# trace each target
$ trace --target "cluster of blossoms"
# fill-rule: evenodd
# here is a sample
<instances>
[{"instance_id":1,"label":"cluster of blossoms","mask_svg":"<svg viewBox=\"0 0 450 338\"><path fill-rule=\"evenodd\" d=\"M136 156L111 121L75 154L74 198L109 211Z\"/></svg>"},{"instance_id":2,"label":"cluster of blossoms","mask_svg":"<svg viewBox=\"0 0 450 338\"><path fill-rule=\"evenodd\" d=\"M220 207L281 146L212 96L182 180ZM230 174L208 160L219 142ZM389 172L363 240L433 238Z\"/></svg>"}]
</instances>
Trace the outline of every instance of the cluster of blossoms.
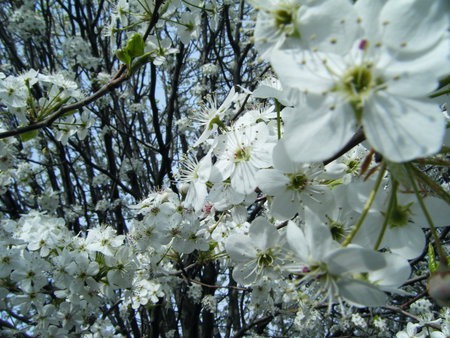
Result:
<instances>
[{"instance_id":1,"label":"cluster of blossoms","mask_svg":"<svg viewBox=\"0 0 450 338\"><path fill-rule=\"evenodd\" d=\"M49 117L65 104L70 103L83 97L82 93L79 89L77 83L61 74L55 74L45 75L32 69L18 76L11 75L7 76L0 72L0 100L5 107L7 113L16 118L21 126L42 121ZM87 110L77 119L72 115L59 120L56 125L55 131L57 135L57 139L66 144L69 137L77 133L81 139L85 138L89 129L92 125L94 121ZM22 138L26 139L34 137L23 133ZM40 98L37 101L35 93L39 93Z\"/></svg>"},{"instance_id":2,"label":"cluster of blossoms","mask_svg":"<svg viewBox=\"0 0 450 338\"><path fill-rule=\"evenodd\" d=\"M269 3L256 1L256 5L260 8L255 34L256 47L264 57L268 59L277 74L293 108L287 112L284 119L286 128L283 139L276 147L281 151L285 151L291 160L303 162L320 161L332 156L346 144L358 128L362 128L370 146L390 161L403 162L434 154L441 148L446 125L446 121L437 104L427 97L438 87L439 79L447 75L449 63L448 1L435 1L431 6L421 1L357 1L354 5L345 0L326 1L287 1L282 0Z\"/></svg>"},{"instance_id":3,"label":"cluster of blossoms","mask_svg":"<svg viewBox=\"0 0 450 338\"><path fill-rule=\"evenodd\" d=\"M443 146L447 120L438 103L429 98L449 69L450 44L448 28L448 2L435 0L432 5L417 1L358 1L354 4L346 0L320 1L255 1L258 12L254 40L261 57L269 61L278 78L267 79L252 93L237 94L233 88L219 109L213 101L197 119L205 128L195 145L203 147L207 155L197 162L190 160L182 174L183 181L187 184L185 202L197 212L203 208L232 215L235 208L246 207L252 215L257 215L244 235L239 227L236 235L232 227L223 245L234 266L233 279L244 285L274 290L280 287L279 280L295 285L301 297L308 296L313 304L347 304L359 307L385 305L387 299L385 292L406 294L400 287L410 277L411 269L408 260L418 257L424 250L426 242L424 231L429 225L428 214L433 216L434 226L447 226L450 214L447 202L429 193L421 197L414 193L413 183L409 182L405 162L436 154ZM345 151L342 156L334 156L347 145L358 130L368 142ZM236 112L241 111L239 95L252 95L254 105L236 120ZM265 104L257 103L257 98L267 99ZM359 176L358 172L369 172L366 177ZM369 162L376 151L377 161Z\"/></svg>"}]
</instances>

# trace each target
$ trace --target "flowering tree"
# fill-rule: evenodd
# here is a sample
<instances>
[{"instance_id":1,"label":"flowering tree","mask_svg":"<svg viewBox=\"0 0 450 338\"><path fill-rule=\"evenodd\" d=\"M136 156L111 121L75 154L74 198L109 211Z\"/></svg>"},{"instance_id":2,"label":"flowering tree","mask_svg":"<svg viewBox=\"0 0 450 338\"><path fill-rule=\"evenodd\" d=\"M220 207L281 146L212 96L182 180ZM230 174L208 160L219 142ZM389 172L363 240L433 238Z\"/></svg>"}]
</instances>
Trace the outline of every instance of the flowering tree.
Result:
<instances>
[{"instance_id":1,"label":"flowering tree","mask_svg":"<svg viewBox=\"0 0 450 338\"><path fill-rule=\"evenodd\" d=\"M450 56L449 21L450 4L444 0L253 0L249 1L155 0L2 0L0 10L0 153L0 332L9 337L139 337L344 336L446 337L450 335L450 278L448 236L450 225L448 107Z\"/></svg>"}]
</instances>

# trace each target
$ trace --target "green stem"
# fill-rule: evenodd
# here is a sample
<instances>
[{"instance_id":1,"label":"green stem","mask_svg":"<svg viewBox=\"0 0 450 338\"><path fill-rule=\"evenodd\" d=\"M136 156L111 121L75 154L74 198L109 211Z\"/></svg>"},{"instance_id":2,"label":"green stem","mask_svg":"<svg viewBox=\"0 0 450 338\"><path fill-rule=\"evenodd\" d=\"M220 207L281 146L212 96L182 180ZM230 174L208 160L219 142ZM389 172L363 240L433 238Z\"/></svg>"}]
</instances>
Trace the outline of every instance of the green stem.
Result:
<instances>
[{"instance_id":1,"label":"green stem","mask_svg":"<svg viewBox=\"0 0 450 338\"><path fill-rule=\"evenodd\" d=\"M219 218L215 225L209 230L209 231L211 235L220 223L222 219L225 214L225 212L222 212L222 213Z\"/></svg>"},{"instance_id":2,"label":"green stem","mask_svg":"<svg viewBox=\"0 0 450 338\"><path fill-rule=\"evenodd\" d=\"M443 267L447 267L448 265L445 252L441 244L436 228L430 215L426 207L422 197L418 189L411 170L411 164L405 163L404 165L415 194L423 212L426 218L431 230L432 235L434 239L439 256L439 260Z\"/></svg>"},{"instance_id":3,"label":"green stem","mask_svg":"<svg viewBox=\"0 0 450 338\"><path fill-rule=\"evenodd\" d=\"M426 174L414 166L410 166L412 167L410 168L413 172L414 176L419 179L426 185L434 191L438 196L449 204L450 204L450 196L441 186L441 185L434 181Z\"/></svg>"},{"instance_id":4,"label":"green stem","mask_svg":"<svg viewBox=\"0 0 450 338\"><path fill-rule=\"evenodd\" d=\"M167 255L168 253L171 249L172 248L172 244L168 245L167 249L164 253L161 258L156 264L158 266Z\"/></svg>"},{"instance_id":5,"label":"green stem","mask_svg":"<svg viewBox=\"0 0 450 338\"><path fill-rule=\"evenodd\" d=\"M357 233L360 229L374 201L377 192L380 186L386 170L386 165L384 161L383 161L382 165L373 189L370 194L362 212L357 222L350 233L346 238L342 244L343 248L350 244L353 239Z\"/></svg>"},{"instance_id":6,"label":"green stem","mask_svg":"<svg viewBox=\"0 0 450 338\"><path fill-rule=\"evenodd\" d=\"M429 96L431 98L435 98L445 94L449 94L450 92L450 88L439 92L434 93Z\"/></svg>"},{"instance_id":7,"label":"green stem","mask_svg":"<svg viewBox=\"0 0 450 338\"><path fill-rule=\"evenodd\" d=\"M374 247L374 250L378 250L384 237L387 227L389 223L390 216L394 207L396 204L396 195L398 188L399 184L397 180L393 180L392 185L392 189L388 207L382 227L381 231L377 239L376 243Z\"/></svg>"}]
</instances>

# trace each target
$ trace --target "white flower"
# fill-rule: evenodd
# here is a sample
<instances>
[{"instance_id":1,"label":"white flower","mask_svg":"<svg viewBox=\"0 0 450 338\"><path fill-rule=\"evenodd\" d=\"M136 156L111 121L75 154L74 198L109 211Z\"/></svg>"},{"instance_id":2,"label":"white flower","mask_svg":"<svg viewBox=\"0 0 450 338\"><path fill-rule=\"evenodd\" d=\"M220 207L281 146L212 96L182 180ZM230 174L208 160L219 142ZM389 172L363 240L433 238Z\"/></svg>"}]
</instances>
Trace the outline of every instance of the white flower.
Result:
<instances>
[{"instance_id":1,"label":"white flower","mask_svg":"<svg viewBox=\"0 0 450 338\"><path fill-rule=\"evenodd\" d=\"M311 208L315 210L320 207L326 197L325 193L329 190L327 186L322 184L316 177L323 173L323 169L320 165L294 164L290 170L278 170L276 163L274 163L275 169L264 169L259 171L256 176L258 187L265 193L274 197L270 207L271 214L276 218L280 220L286 220L292 218L297 213L303 211L304 207Z\"/></svg>"},{"instance_id":2,"label":"white flower","mask_svg":"<svg viewBox=\"0 0 450 338\"><path fill-rule=\"evenodd\" d=\"M344 53L329 54L304 50L280 50L272 52L271 62L284 87L292 89L303 105L297 107L297 113L286 122L285 138L278 144L277 149L284 149L293 160L306 162L323 160L340 150L351 137L358 126L362 126L370 145L391 161L402 162L416 158L430 155L440 150L445 130L445 120L438 107L426 97L437 87L439 78L447 73L450 66L449 40L443 38L446 33L440 25L434 33L441 38L433 45L416 53L407 53L407 47L396 52L388 45L384 46L384 40L402 40L401 30L390 30L389 37L380 24L379 31L368 31ZM361 4L358 15L361 21L374 20ZM396 7L395 18L410 14L410 10ZM423 21L428 22L431 14L426 12ZM420 13L413 13L412 18L417 19ZM416 23L421 26L423 20ZM378 41L379 35L383 40ZM368 6L368 2L362 2Z\"/></svg>"},{"instance_id":3,"label":"white flower","mask_svg":"<svg viewBox=\"0 0 450 338\"><path fill-rule=\"evenodd\" d=\"M208 105L194 115L193 119L202 126L204 126L204 130L203 132L194 145L194 147L198 146L206 140L212 133L216 131L218 127L223 127L223 122L222 120L225 114L232 104L234 100L238 97L238 95L233 87L221 105L217 109L217 104L216 100L210 97L207 97Z\"/></svg>"},{"instance_id":4,"label":"white flower","mask_svg":"<svg viewBox=\"0 0 450 338\"><path fill-rule=\"evenodd\" d=\"M367 322L363 319L359 313L353 313L351 317L351 320L355 326L359 327L364 329L367 328Z\"/></svg>"},{"instance_id":5,"label":"white flower","mask_svg":"<svg viewBox=\"0 0 450 338\"><path fill-rule=\"evenodd\" d=\"M425 235L422 229L428 227L428 222L414 194L397 192L395 204L388 221L388 225L386 229L381 243L380 248L388 248L393 252L400 255L405 258L410 259L416 258L422 253L426 243ZM380 235L388 207L389 196L391 193L391 188L389 187L384 190L380 189L369 213L369 215L355 238L354 243L365 246L373 247L376 241ZM355 182L348 186L347 196L350 204L355 211L360 213L364 206L372 189L374 180L363 182ZM436 226L443 226L447 225L450 214L450 210L446 202L439 198L430 196L423 199L424 203Z\"/></svg>"},{"instance_id":6,"label":"white flower","mask_svg":"<svg viewBox=\"0 0 450 338\"><path fill-rule=\"evenodd\" d=\"M107 273L108 283L114 288L127 288L131 286L133 275L137 267L137 266L134 260L134 254L129 247L121 246L116 252L113 256L105 256L105 264L109 267L109 271Z\"/></svg>"},{"instance_id":7,"label":"white flower","mask_svg":"<svg viewBox=\"0 0 450 338\"><path fill-rule=\"evenodd\" d=\"M306 209L304 229L300 229L294 222L289 222L286 233L288 244L295 254L294 263L286 266L287 270L304 276L300 282L313 281L316 292L312 297L317 297L322 293L324 299L328 299L329 309L333 302L342 298L352 305L357 306L379 306L384 304L386 300L386 295L374 285L360 278L360 274L378 270L386 266L386 259L381 253L355 245L351 245L347 247L341 247L332 238L328 228L321 224L319 218Z\"/></svg>"},{"instance_id":8,"label":"white flower","mask_svg":"<svg viewBox=\"0 0 450 338\"><path fill-rule=\"evenodd\" d=\"M118 248L121 246L125 237L124 235L116 235L116 232L110 227L100 227L98 228L94 228L89 230L86 240L86 247L88 250L97 251L102 253L106 256L113 256Z\"/></svg>"},{"instance_id":9,"label":"white flower","mask_svg":"<svg viewBox=\"0 0 450 338\"><path fill-rule=\"evenodd\" d=\"M209 153L199 161L192 157L188 157L182 161L183 169L182 167L180 174L180 183L185 183L189 185L185 199L185 207L192 207L198 212L204 205L205 198L208 193L206 184L210 177L212 167L211 154Z\"/></svg>"},{"instance_id":10,"label":"white flower","mask_svg":"<svg viewBox=\"0 0 450 338\"><path fill-rule=\"evenodd\" d=\"M325 1L305 0L253 0L254 5L259 11L254 34L255 44L262 57L267 57L274 49L295 48L300 47L305 48L318 48L325 51L346 49L356 33L356 20L352 17L353 9L349 1L343 0L329 0Z\"/></svg>"},{"instance_id":11,"label":"white flower","mask_svg":"<svg viewBox=\"0 0 450 338\"><path fill-rule=\"evenodd\" d=\"M405 331L399 331L396 335L397 338L425 338L426 336L427 335L423 332L418 332L421 326L418 324L408 323Z\"/></svg>"},{"instance_id":12,"label":"white flower","mask_svg":"<svg viewBox=\"0 0 450 338\"><path fill-rule=\"evenodd\" d=\"M0 82L0 100L5 104L10 107L15 108L21 108L27 106L26 100L28 96L28 91L25 85L23 80L10 76Z\"/></svg>"},{"instance_id":13,"label":"white flower","mask_svg":"<svg viewBox=\"0 0 450 338\"><path fill-rule=\"evenodd\" d=\"M215 165L222 175L223 179L231 178L231 185L238 193L249 194L257 187L255 176L257 169L269 167L271 164L271 150L273 145L269 141L269 132L267 126L263 123L258 123L257 125L253 125L246 128L242 127L238 129L234 129L229 132L218 139L218 144L215 150L218 160Z\"/></svg>"},{"instance_id":14,"label":"white flower","mask_svg":"<svg viewBox=\"0 0 450 338\"><path fill-rule=\"evenodd\" d=\"M283 244L279 233L274 225L270 223L262 217L258 217L252 223L250 227L248 237L241 234L234 234L228 237L225 243L225 249L233 261L237 263L233 270L233 277L236 281L245 285L249 285L257 282L264 276L275 277L279 275L281 264L283 264Z\"/></svg>"},{"instance_id":15,"label":"white flower","mask_svg":"<svg viewBox=\"0 0 450 338\"><path fill-rule=\"evenodd\" d=\"M128 17L127 17L129 9L129 5L128 0L118 0L117 4L114 9L113 14L113 16L120 20L123 27L127 26L128 24Z\"/></svg>"},{"instance_id":16,"label":"white flower","mask_svg":"<svg viewBox=\"0 0 450 338\"><path fill-rule=\"evenodd\" d=\"M179 25L177 27L177 33L180 39L184 44L188 44L191 39L197 39L199 34L201 25L198 25L201 19L199 13L185 12L181 14Z\"/></svg>"}]
</instances>

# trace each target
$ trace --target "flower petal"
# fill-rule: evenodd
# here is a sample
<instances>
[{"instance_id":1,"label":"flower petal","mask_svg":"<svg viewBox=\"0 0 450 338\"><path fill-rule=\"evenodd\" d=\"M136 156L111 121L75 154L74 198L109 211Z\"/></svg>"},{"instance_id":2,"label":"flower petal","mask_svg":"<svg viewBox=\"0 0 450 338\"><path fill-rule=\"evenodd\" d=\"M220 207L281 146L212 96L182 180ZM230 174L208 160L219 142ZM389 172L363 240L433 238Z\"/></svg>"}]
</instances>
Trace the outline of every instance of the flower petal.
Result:
<instances>
[{"instance_id":1,"label":"flower petal","mask_svg":"<svg viewBox=\"0 0 450 338\"><path fill-rule=\"evenodd\" d=\"M363 114L363 121L364 131L367 138L371 145L388 159L395 162L405 162L420 157L428 156L437 152L441 147L445 131L445 120L443 115L437 105L423 101L391 96L387 93L380 92L368 101Z\"/></svg>"}]
</instances>

